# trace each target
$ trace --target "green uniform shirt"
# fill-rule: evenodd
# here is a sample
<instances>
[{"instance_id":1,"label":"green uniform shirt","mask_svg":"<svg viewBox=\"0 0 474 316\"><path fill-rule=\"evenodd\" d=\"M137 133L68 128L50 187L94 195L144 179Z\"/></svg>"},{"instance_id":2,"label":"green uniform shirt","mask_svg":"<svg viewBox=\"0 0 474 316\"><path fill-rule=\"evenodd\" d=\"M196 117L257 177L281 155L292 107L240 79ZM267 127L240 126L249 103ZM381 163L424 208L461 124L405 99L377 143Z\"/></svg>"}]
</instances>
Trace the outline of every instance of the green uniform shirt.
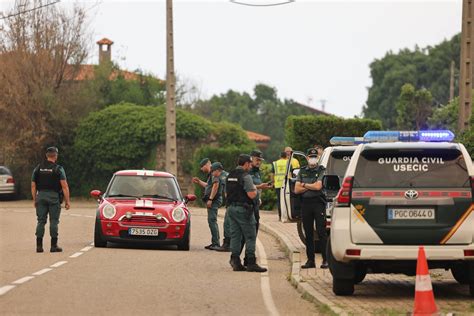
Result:
<instances>
[{"instance_id":1,"label":"green uniform shirt","mask_svg":"<svg viewBox=\"0 0 474 316\"><path fill-rule=\"evenodd\" d=\"M255 167L251 167L253 168L249 171L249 174L252 178L253 183L255 186L258 185L262 184L260 169ZM261 190L257 190L257 193L256 200L260 199L261 194Z\"/></svg>"},{"instance_id":2,"label":"green uniform shirt","mask_svg":"<svg viewBox=\"0 0 474 316\"><path fill-rule=\"evenodd\" d=\"M318 166L314 168L310 168L309 166L304 167L306 168L302 168L298 174L296 182L312 184L318 181L322 181L322 179L325 173L325 168L321 166ZM308 190L302 194L303 199L304 198L313 198L317 197L322 196L322 190Z\"/></svg>"},{"instance_id":3,"label":"green uniform shirt","mask_svg":"<svg viewBox=\"0 0 474 316\"><path fill-rule=\"evenodd\" d=\"M247 192L251 192L256 190L256 188L253 182L253 180L250 174L246 173L243 177L244 187L244 191ZM237 166L237 169L244 169L240 166Z\"/></svg>"}]
</instances>

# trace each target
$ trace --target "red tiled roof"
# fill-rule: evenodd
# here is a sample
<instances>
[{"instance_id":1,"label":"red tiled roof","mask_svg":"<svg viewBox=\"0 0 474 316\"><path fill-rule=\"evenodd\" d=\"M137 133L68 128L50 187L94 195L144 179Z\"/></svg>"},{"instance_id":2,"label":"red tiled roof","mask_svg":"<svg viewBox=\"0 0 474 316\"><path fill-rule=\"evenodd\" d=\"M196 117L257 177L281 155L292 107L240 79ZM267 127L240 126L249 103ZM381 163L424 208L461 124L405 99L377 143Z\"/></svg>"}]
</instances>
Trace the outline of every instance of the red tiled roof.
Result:
<instances>
[{"instance_id":1,"label":"red tiled roof","mask_svg":"<svg viewBox=\"0 0 474 316\"><path fill-rule=\"evenodd\" d=\"M272 138L266 135L265 135L250 131L246 131L248 138L253 141L258 142L270 142Z\"/></svg>"},{"instance_id":2,"label":"red tiled roof","mask_svg":"<svg viewBox=\"0 0 474 316\"><path fill-rule=\"evenodd\" d=\"M107 38L104 38L96 42L99 45L112 45L114 42Z\"/></svg>"},{"instance_id":3,"label":"red tiled roof","mask_svg":"<svg viewBox=\"0 0 474 316\"><path fill-rule=\"evenodd\" d=\"M67 66L65 73L65 79L72 81L79 81L90 80L94 79L96 65L80 65L78 71L72 66ZM139 75L135 73L127 71L122 70L118 71L113 71L110 76L108 80L115 80L119 75L123 76L125 80L139 80Z\"/></svg>"}]
</instances>

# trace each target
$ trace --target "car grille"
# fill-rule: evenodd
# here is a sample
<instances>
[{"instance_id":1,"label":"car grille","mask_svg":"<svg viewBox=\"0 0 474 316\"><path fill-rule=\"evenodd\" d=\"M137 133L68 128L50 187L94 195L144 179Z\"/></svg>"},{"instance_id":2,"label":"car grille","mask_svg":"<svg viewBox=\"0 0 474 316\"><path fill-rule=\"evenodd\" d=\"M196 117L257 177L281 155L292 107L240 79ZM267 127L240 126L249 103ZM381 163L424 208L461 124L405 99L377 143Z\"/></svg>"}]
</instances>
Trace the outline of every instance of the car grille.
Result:
<instances>
[{"instance_id":1,"label":"car grille","mask_svg":"<svg viewBox=\"0 0 474 316\"><path fill-rule=\"evenodd\" d=\"M125 216L121 221L122 225L125 226L156 226L158 227L167 225L167 223L164 219L158 220L153 216L133 216L129 219L128 220Z\"/></svg>"}]
</instances>

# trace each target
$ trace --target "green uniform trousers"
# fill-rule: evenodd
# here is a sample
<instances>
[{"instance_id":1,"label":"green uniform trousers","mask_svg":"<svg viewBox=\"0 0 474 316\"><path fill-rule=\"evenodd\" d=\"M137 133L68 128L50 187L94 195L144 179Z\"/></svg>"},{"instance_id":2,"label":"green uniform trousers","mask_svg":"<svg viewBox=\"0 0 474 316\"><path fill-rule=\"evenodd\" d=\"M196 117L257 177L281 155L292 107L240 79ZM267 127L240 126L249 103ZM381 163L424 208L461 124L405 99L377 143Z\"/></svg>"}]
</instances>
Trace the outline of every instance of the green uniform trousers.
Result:
<instances>
[{"instance_id":1,"label":"green uniform trousers","mask_svg":"<svg viewBox=\"0 0 474 316\"><path fill-rule=\"evenodd\" d=\"M219 229L217 221L218 210L218 206L212 205L212 207L207 209L208 215L208 222L211 234L211 244L217 246L221 245L220 244L220 240Z\"/></svg>"},{"instance_id":2,"label":"green uniform trousers","mask_svg":"<svg viewBox=\"0 0 474 316\"><path fill-rule=\"evenodd\" d=\"M224 238L230 240L231 236L230 220L228 208L227 207L224 219L224 223L223 227L224 233Z\"/></svg>"},{"instance_id":3,"label":"green uniform trousers","mask_svg":"<svg viewBox=\"0 0 474 316\"><path fill-rule=\"evenodd\" d=\"M230 221L231 237L231 241L230 245L231 251L233 256L239 257L241 252L241 243L243 238L245 238L246 244L246 248L245 255L247 259L255 258L256 242L256 222L254 214L249 212L242 206L230 205L228 209L229 217Z\"/></svg>"},{"instance_id":4,"label":"green uniform trousers","mask_svg":"<svg viewBox=\"0 0 474 316\"><path fill-rule=\"evenodd\" d=\"M59 193L52 191L39 191L36 200L36 213L37 217L36 238L43 238L45 231L45 227L49 213L50 225L50 235L53 239L58 237L58 227L61 209L61 205L59 199Z\"/></svg>"}]
</instances>

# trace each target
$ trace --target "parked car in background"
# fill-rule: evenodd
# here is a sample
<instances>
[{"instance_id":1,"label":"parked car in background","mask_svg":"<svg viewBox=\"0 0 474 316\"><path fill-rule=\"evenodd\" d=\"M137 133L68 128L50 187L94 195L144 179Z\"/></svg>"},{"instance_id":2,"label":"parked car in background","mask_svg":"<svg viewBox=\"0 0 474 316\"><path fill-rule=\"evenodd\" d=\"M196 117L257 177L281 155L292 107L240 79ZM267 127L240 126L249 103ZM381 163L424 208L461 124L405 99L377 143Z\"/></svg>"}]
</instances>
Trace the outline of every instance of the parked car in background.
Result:
<instances>
[{"instance_id":1,"label":"parked car in background","mask_svg":"<svg viewBox=\"0 0 474 316\"><path fill-rule=\"evenodd\" d=\"M12 199L16 197L17 191L17 186L15 180L12 173L8 167L4 166L0 166L0 198L8 198Z\"/></svg>"}]
</instances>

